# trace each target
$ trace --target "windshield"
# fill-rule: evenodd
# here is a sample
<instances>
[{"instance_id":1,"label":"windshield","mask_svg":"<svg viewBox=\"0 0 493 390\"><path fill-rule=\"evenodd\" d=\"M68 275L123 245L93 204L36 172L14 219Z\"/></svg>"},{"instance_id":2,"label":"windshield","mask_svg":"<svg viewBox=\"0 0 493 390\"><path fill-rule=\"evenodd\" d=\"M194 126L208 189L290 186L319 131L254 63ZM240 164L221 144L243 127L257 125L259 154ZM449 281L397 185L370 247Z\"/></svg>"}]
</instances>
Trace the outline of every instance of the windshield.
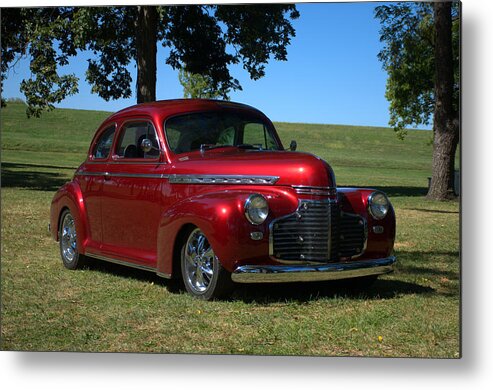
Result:
<instances>
[{"instance_id":1,"label":"windshield","mask_svg":"<svg viewBox=\"0 0 493 390\"><path fill-rule=\"evenodd\" d=\"M202 145L203 149L226 146L236 146L249 149L270 150L279 150L279 147L272 133L273 131L269 125L257 117L247 113L227 111L208 111L210 112L195 113L174 117L167 120L165 125L167 140L172 151L177 154L189 152L195 150L199 150Z\"/></svg>"}]
</instances>

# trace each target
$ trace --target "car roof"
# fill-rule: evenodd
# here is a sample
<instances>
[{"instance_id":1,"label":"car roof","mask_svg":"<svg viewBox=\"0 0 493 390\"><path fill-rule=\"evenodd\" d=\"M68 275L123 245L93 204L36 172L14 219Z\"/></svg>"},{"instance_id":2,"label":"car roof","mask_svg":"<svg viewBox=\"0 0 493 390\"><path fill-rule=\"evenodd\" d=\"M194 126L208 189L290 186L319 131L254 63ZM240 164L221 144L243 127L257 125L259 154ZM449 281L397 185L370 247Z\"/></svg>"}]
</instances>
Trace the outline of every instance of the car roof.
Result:
<instances>
[{"instance_id":1,"label":"car roof","mask_svg":"<svg viewBox=\"0 0 493 390\"><path fill-rule=\"evenodd\" d=\"M171 100L163 100L147 103L138 104L121 110L111 115L105 122L113 120L118 117L127 116L146 115L159 117L161 120L173 115L189 112L198 111L202 111L226 109L232 109L253 110L261 114L261 112L253 107L245 104L227 101L207 99L175 99Z\"/></svg>"}]
</instances>

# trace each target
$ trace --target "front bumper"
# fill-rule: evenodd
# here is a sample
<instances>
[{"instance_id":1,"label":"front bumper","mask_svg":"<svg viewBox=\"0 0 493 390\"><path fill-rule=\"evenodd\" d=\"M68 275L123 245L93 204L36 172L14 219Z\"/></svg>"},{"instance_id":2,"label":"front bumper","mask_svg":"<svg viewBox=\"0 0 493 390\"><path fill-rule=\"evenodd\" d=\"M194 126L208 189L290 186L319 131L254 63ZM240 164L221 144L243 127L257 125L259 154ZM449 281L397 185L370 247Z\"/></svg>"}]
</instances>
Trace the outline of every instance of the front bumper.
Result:
<instances>
[{"instance_id":1,"label":"front bumper","mask_svg":"<svg viewBox=\"0 0 493 390\"><path fill-rule=\"evenodd\" d=\"M253 265L239 266L232 274L232 281L239 283L272 283L295 282L322 281L334 280L376 275L392 272L396 261L395 255L386 258L340 263L332 263L316 265Z\"/></svg>"}]
</instances>

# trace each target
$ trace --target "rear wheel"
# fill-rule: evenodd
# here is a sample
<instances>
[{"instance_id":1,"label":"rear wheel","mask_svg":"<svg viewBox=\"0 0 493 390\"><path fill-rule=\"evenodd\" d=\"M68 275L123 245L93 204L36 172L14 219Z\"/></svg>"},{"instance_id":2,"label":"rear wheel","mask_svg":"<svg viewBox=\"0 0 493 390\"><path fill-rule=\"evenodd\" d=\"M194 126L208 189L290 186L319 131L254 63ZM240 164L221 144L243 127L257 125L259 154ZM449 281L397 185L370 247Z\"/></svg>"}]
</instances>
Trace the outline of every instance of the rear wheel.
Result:
<instances>
[{"instance_id":1,"label":"rear wheel","mask_svg":"<svg viewBox=\"0 0 493 390\"><path fill-rule=\"evenodd\" d=\"M230 273L224 269L215 254L213 249L204 233L199 228L195 228L190 231L181 251L181 271L184 284L187 291L195 297L206 300L226 297L231 291L233 286Z\"/></svg>"},{"instance_id":2,"label":"rear wheel","mask_svg":"<svg viewBox=\"0 0 493 390\"><path fill-rule=\"evenodd\" d=\"M77 235L76 231L75 220L69 210L67 209L63 211L60 219L59 236L60 253L64 266L69 269L75 269L80 268L85 257L79 253L77 246Z\"/></svg>"}]
</instances>

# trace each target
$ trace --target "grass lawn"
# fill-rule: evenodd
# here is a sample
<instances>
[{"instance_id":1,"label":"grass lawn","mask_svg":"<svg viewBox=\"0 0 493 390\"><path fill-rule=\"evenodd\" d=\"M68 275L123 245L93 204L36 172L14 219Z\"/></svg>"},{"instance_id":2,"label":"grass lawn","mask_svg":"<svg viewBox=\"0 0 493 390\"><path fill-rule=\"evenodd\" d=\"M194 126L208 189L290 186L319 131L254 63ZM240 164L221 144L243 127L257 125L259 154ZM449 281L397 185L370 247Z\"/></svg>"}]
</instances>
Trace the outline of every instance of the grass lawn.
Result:
<instances>
[{"instance_id":1,"label":"grass lawn","mask_svg":"<svg viewBox=\"0 0 493 390\"><path fill-rule=\"evenodd\" d=\"M340 289L335 283L322 283L286 285L240 285L230 301L201 302L184 293L169 292L166 281L152 274L94 260L82 271L70 271L63 268L56 243L51 240L47 230L50 202L56 189L73 175L74 170L83 160L95 129L109 113L58 109L38 119L26 119L23 104L13 103L1 111L2 140L1 205L1 350L71 351L104 351L292 355L417 357L457 358L460 354L459 202L429 202L424 197L431 164L430 131L410 131L406 141L398 140L391 129L328 125L276 123L285 146L293 139L298 140L298 149L319 155L331 163L335 171L338 185L375 187L386 191L394 205L397 217L397 237L395 250L398 261L396 272L382 277L365 293Z\"/></svg>"}]
</instances>

